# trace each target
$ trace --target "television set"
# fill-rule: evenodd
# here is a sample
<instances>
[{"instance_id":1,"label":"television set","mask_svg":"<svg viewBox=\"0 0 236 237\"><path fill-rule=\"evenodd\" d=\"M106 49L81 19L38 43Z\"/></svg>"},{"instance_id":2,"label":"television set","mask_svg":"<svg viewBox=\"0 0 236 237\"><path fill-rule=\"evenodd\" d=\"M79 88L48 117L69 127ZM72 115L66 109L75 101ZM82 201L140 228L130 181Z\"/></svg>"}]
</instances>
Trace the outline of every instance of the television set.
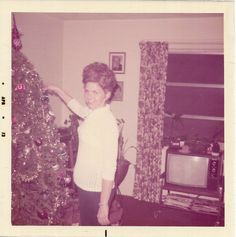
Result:
<instances>
[{"instance_id":1,"label":"television set","mask_svg":"<svg viewBox=\"0 0 236 237\"><path fill-rule=\"evenodd\" d=\"M177 190L181 190L191 192L195 191L200 192L199 194L206 192L217 192L219 185L220 178L221 172L221 157L214 157L210 155L188 154L183 154L179 152L171 151L167 150L166 156L165 173L165 185L171 185L171 187Z\"/></svg>"}]
</instances>

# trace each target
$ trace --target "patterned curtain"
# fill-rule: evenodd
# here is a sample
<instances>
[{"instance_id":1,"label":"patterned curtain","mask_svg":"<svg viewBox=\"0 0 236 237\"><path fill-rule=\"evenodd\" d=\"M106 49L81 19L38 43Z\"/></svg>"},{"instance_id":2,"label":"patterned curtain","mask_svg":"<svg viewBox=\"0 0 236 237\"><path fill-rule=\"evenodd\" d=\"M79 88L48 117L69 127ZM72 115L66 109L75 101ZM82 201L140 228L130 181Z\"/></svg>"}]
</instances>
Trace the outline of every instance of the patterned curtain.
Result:
<instances>
[{"instance_id":1,"label":"patterned curtain","mask_svg":"<svg viewBox=\"0 0 236 237\"><path fill-rule=\"evenodd\" d=\"M133 196L137 199L152 202L159 202L160 186L161 161L163 130L164 108L167 72L168 54L168 44L164 42L140 42L141 56L139 91L138 125L137 146L137 163L135 176L134 191Z\"/></svg>"}]
</instances>

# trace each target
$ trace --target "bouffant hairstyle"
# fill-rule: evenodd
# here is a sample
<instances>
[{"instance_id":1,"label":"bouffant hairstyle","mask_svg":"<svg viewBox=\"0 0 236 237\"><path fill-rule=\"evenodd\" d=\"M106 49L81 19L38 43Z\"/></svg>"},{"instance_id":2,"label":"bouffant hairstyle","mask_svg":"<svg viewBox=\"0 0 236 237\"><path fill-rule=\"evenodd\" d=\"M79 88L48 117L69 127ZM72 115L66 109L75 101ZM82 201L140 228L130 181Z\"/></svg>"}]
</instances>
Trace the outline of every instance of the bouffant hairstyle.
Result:
<instances>
[{"instance_id":1,"label":"bouffant hairstyle","mask_svg":"<svg viewBox=\"0 0 236 237\"><path fill-rule=\"evenodd\" d=\"M96 82L102 87L104 91L112 93L111 94L111 95L107 102L110 103L115 92L118 87L117 81L114 73L106 64L97 62L95 62L86 66L83 71L83 78L82 82L85 84L89 82Z\"/></svg>"}]
</instances>

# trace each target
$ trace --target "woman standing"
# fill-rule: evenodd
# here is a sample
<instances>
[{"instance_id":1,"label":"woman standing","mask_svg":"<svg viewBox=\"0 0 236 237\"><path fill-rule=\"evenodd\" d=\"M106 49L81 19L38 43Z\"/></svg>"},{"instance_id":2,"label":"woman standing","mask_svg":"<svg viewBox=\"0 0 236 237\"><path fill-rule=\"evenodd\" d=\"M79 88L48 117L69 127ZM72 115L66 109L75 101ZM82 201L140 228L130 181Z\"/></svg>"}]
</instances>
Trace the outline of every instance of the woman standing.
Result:
<instances>
[{"instance_id":1,"label":"woman standing","mask_svg":"<svg viewBox=\"0 0 236 237\"><path fill-rule=\"evenodd\" d=\"M118 128L116 120L110 109L109 104L117 86L117 82L113 71L105 64L96 62L85 67L83 71L84 97L86 106L82 106L81 104L58 87L53 86L49 86L45 89L54 93L60 97L73 112L84 119L78 129L79 142L79 146L76 163L74 169L73 175L74 181L78 189L80 206L80 211L81 225L109 225L109 208L115 193L114 186L114 179L116 168L116 163L118 148Z\"/></svg>"}]
</instances>

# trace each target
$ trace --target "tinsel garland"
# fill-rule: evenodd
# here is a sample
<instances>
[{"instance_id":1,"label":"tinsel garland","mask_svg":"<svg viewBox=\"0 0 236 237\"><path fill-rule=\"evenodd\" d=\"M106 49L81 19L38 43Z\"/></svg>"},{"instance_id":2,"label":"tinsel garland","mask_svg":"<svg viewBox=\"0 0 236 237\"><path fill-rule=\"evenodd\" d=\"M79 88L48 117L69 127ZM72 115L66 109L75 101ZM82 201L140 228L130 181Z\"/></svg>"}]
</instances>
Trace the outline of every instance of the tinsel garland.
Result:
<instances>
[{"instance_id":1,"label":"tinsel garland","mask_svg":"<svg viewBox=\"0 0 236 237\"><path fill-rule=\"evenodd\" d=\"M62 224L63 207L70 203L72 191L68 185L71 181L71 177L67 172L67 167L69 158L66 145L60 142L60 136L57 128L54 123L55 117L49 106L49 100L47 95L44 90L43 82L38 73L35 71L33 66L20 50L22 46L20 40L20 36L15 24L13 29L12 66L12 224L35 225L45 225Z\"/></svg>"}]
</instances>

